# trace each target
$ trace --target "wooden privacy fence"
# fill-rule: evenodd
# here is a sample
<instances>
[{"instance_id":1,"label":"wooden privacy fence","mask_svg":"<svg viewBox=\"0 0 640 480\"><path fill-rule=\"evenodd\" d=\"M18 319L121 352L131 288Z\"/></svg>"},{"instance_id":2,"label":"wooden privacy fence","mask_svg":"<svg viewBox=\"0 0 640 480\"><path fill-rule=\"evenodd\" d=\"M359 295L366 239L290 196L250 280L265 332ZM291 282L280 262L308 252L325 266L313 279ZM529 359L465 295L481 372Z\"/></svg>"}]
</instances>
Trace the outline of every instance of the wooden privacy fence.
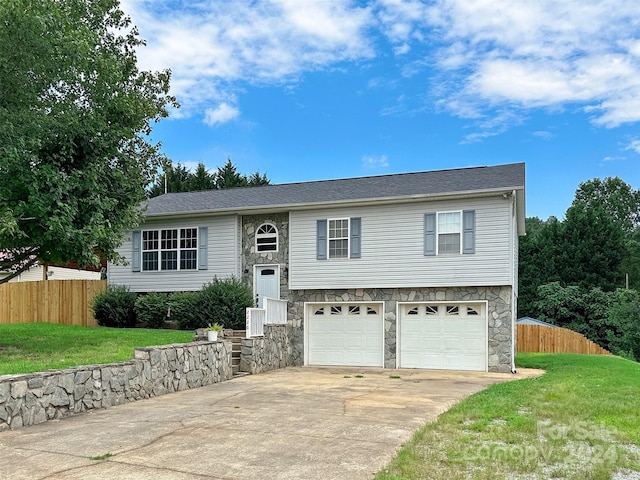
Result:
<instances>
[{"instance_id":1,"label":"wooden privacy fence","mask_svg":"<svg viewBox=\"0 0 640 480\"><path fill-rule=\"evenodd\" d=\"M580 334L569 329L536 325L517 325L517 352L568 353L611 355L611 353L601 347Z\"/></svg>"},{"instance_id":2,"label":"wooden privacy fence","mask_svg":"<svg viewBox=\"0 0 640 480\"><path fill-rule=\"evenodd\" d=\"M106 280L46 280L48 281L18 282L0 284L0 324L45 322L72 325L93 326L97 325L91 309L92 301L95 295L105 290L107 286Z\"/></svg>"}]
</instances>

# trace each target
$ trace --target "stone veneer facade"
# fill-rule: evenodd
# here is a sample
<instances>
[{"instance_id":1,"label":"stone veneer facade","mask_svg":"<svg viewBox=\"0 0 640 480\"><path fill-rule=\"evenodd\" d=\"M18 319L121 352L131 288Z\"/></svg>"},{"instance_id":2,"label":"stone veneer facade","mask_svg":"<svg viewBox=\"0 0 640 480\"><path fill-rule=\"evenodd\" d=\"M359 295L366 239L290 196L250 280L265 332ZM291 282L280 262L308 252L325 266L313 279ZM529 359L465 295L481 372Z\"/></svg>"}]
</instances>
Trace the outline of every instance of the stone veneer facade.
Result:
<instances>
[{"instance_id":1,"label":"stone veneer facade","mask_svg":"<svg viewBox=\"0 0 640 480\"><path fill-rule=\"evenodd\" d=\"M287 212L264 215L250 215L242 217L242 261L243 281L252 288L254 287L254 265L279 265L280 281L280 296L283 300L288 298L288 279L287 272L289 257L289 216ZM260 225L265 223L269 223L275 226L278 231L278 250L274 252L257 252L255 242L255 234Z\"/></svg>"},{"instance_id":2,"label":"stone veneer facade","mask_svg":"<svg viewBox=\"0 0 640 480\"><path fill-rule=\"evenodd\" d=\"M94 365L28 374L0 376L0 431L41 423L97 408L103 408L228 380L232 377L231 354L231 342L197 342L140 348L136 348L134 360L109 364Z\"/></svg>"},{"instance_id":3,"label":"stone veneer facade","mask_svg":"<svg viewBox=\"0 0 640 480\"><path fill-rule=\"evenodd\" d=\"M304 361L304 302L352 302L383 301L385 306L384 320L385 324L385 368L396 368L396 302L458 301L488 301L488 369L492 372L509 372L512 368L512 290L510 286L481 287L394 288L372 289L308 290L289 290L288 279L284 269L288 267L289 218L288 213L276 213L265 215L242 216L242 225L243 280L253 288L254 265L267 264L280 264L280 297L289 301L288 315L289 323L294 326L290 340L295 350L302 353L291 358L292 365L302 365ZM271 223L278 229L279 247L278 252L255 252L255 230L264 223Z\"/></svg>"}]
</instances>

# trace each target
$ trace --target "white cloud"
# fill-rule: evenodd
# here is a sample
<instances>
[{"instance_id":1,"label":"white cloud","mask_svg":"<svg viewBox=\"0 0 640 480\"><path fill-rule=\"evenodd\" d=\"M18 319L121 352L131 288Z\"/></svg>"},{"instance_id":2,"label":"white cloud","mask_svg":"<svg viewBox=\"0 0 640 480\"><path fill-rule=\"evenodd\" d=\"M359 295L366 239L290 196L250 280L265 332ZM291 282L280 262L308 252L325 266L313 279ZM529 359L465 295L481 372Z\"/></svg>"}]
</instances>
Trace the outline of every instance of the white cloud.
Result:
<instances>
[{"instance_id":1,"label":"white cloud","mask_svg":"<svg viewBox=\"0 0 640 480\"><path fill-rule=\"evenodd\" d=\"M549 140L554 137L554 134L548 131L534 131L532 135L536 137L540 138L544 140Z\"/></svg>"},{"instance_id":2,"label":"white cloud","mask_svg":"<svg viewBox=\"0 0 640 480\"><path fill-rule=\"evenodd\" d=\"M389 163L386 155L379 156L362 156L362 166L366 169L380 169L388 167Z\"/></svg>"},{"instance_id":3,"label":"white cloud","mask_svg":"<svg viewBox=\"0 0 640 480\"><path fill-rule=\"evenodd\" d=\"M242 91L240 84L247 82L254 85L294 81L305 72L322 69L342 61L356 60L373 56L374 51L365 32L373 20L369 8L353 6L340 0L316 2L302 2L295 0L217 1L190 1L164 2L157 0L126 0L122 2L122 9L130 15L149 45L139 50L139 61L142 68L156 70L168 68L172 69L172 91L182 105L182 116L205 110L210 104L224 101Z\"/></svg>"},{"instance_id":4,"label":"white cloud","mask_svg":"<svg viewBox=\"0 0 640 480\"><path fill-rule=\"evenodd\" d=\"M303 74L387 55L383 48L389 47L405 80L427 71L429 82L424 83L428 100L456 116L485 120L495 109L503 119L506 111L512 109L514 118L530 109L563 109L569 105L586 110L595 124L610 127L640 121L640 26L636 2L621 0L540 0L525 2L518 0L319 0L262 0L242 1L203 0L122 0L123 9L130 15L149 45L138 52L142 69L173 69L172 91L184 107L177 114L186 117L225 103L232 108L247 85L288 84L298 81ZM500 130L490 128L490 135Z\"/></svg>"},{"instance_id":5,"label":"white cloud","mask_svg":"<svg viewBox=\"0 0 640 480\"><path fill-rule=\"evenodd\" d=\"M432 5L429 16L433 26L442 36L436 56L437 64L443 74L442 84L446 85L446 93L441 103L456 115L467 116L469 111L489 110L497 106L515 109L549 108L556 109L571 104L581 106L593 114L594 123L612 127L625 123L640 121L640 88L637 80L640 76L640 44L636 3L617 0L541 0L534 2L507 0L439 0ZM462 76L456 83L444 78L444 73L453 71Z\"/></svg>"},{"instance_id":6,"label":"white cloud","mask_svg":"<svg viewBox=\"0 0 640 480\"><path fill-rule=\"evenodd\" d=\"M403 55L409 52L410 51L410 47L408 43L404 43L394 48L394 53L397 55Z\"/></svg>"},{"instance_id":7,"label":"white cloud","mask_svg":"<svg viewBox=\"0 0 640 480\"><path fill-rule=\"evenodd\" d=\"M513 126L519 125L524 121L524 117L508 109L496 111L494 115L478 118L475 122L476 131L466 135L461 143L473 143L481 141L487 138L499 135L503 133Z\"/></svg>"},{"instance_id":8,"label":"white cloud","mask_svg":"<svg viewBox=\"0 0 640 480\"><path fill-rule=\"evenodd\" d=\"M607 156L603 158L601 163L606 163L624 160L627 158L623 156Z\"/></svg>"},{"instance_id":9,"label":"white cloud","mask_svg":"<svg viewBox=\"0 0 640 480\"><path fill-rule=\"evenodd\" d=\"M238 117L240 112L237 108L230 105L226 103L221 103L215 108L209 108L205 110L205 116L204 121L207 125L214 126L220 124L225 123Z\"/></svg>"},{"instance_id":10,"label":"white cloud","mask_svg":"<svg viewBox=\"0 0 640 480\"><path fill-rule=\"evenodd\" d=\"M639 154L640 154L640 138L635 138L630 141L630 142L625 149L628 150L632 150Z\"/></svg>"}]
</instances>

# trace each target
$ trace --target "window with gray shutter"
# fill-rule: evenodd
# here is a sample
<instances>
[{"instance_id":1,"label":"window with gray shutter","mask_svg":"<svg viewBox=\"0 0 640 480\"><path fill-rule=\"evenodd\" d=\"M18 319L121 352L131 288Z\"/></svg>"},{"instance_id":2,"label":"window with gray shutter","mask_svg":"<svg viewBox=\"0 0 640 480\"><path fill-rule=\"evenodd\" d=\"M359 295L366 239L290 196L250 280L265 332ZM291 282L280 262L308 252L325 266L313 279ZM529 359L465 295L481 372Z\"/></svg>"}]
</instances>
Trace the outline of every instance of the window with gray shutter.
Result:
<instances>
[{"instance_id":1,"label":"window with gray shutter","mask_svg":"<svg viewBox=\"0 0 640 480\"><path fill-rule=\"evenodd\" d=\"M424 256L436 256L436 213L428 213L424 215Z\"/></svg>"},{"instance_id":2,"label":"window with gray shutter","mask_svg":"<svg viewBox=\"0 0 640 480\"><path fill-rule=\"evenodd\" d=\"M317 221L317 260L327 260L327 219L321 219Z\"/></svg>"},{"instance_id":3,"label":"window with gray shutter","mask_svg":"<svg viewBox=\"0 0 640 480\"><path fill-rule=\"evenodd\" d=\"M361 217L355 217L350 219L350 258L361 258Z\"/></svg>"},{"instance_id":4,"label":"window with gray shutter","mask_svg":"<svg viewBox=\"0 0 640 480\"><path fill-rule=\"evenodd\" d=\"M475 211L471 210L463 211L463 254L475 254Z\"/></svg>"}]
</instances>

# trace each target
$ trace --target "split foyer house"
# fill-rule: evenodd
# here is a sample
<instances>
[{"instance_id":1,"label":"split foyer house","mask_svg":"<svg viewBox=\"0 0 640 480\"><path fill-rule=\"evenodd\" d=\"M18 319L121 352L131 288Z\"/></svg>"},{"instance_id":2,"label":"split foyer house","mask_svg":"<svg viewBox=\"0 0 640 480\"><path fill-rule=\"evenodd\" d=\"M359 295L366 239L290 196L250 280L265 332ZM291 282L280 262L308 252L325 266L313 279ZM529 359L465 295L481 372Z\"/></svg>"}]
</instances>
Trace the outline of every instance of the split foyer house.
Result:
<instances>
[{"instance_id":1,"label":"split foyer house","mask_svg":"<svg viewBox=\"0 0 640 480\"><path fill-rule=\"evenodd\" d=\"M109 283L126 285L135 292L196 290L216 278L237 277L250 284L259 305L264 297L287 299L289 323L303 331L298 336L305 364L466 370L507 372L513 369L517 296L518 236L524 234L525 206L525 165L521 163L503 165L208 191L166 194L149 200L144 225L126 235L120 251L129 265L108 265Z\"/></svg>"}]
</instances>

